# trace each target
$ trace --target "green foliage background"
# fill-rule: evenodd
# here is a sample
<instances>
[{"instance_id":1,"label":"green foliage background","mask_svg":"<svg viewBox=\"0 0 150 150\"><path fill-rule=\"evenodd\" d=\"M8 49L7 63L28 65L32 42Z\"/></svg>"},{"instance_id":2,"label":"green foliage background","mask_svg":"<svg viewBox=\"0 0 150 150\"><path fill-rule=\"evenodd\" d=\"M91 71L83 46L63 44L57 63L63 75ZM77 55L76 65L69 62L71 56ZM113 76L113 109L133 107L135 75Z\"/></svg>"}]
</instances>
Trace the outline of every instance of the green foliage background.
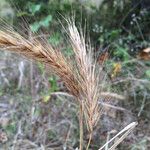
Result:
<instances>
[{"instance_id":1,"label":"green foliage background","mask_svg":"<svg viewBox=\"0 0 150 150\"><path fill-rule=\"evenodd\" d=\"M150 103L148 101L150 98L150 61L141 60L137 59L138 54L144 49L150 46L150 2L147 0L140 1L136 0L101 0L97 1L91 0L8 0L0 3L1 10L0 13L1 17L3 17L11 24L15 27L17 31L27 33L29 28L33 33L33 35L40 34L40 35L44 34L50 43L54 46L59 48L69 57L73 56L70 47L66 40L66 35L62 25L66 25L65 17L68 18L74 16L78 28L86 28L87 38L90 38L92 45L95 49L96 56L98 57L102 54L108 52L110 59L106 60L104 69L108 74L113 84L113 90L124 95L127 95L128 99L124 102L120 102L123 107L130 109L139 120L143 120L150 119L149 108ZM42 95L44 103L48 103L51 98L49 95L54 92L63 90L59 84L59 78L53 76L49 77L45 72L43 64L37 63L37 67L44 81L46 76L51 88L46 91L44 85L42 84L37 94ZM142 136L145 138L136 140L137 143L130 146L126 143L125 148L136 150L146 148L148 136ZM11 87L0 88L0 96L3 96L7 92L12 94L14 92L21 92L17 88L14 80L11 80ZM32 96L31 98L27 93L26 97L27 101L21 100L21 103L24 107L20 110L21 114L27 111L28 107L31 103ZM17 131L15 121L12 121L6 128L7 132L13 135ZM115 78L111 79L114 67L118 63L121 67L121 71L116 74ZM56 138L58 136L55 130L49 130L49 139ZM45 114L40 106L35 112L35 116L41 114L41 115ZM74 110L73 112L69 113L73 119L72 119L75 125L77 120L75 112ZM53 103L62 109L61 106L64 102L53 101ZM30 88L27 85L24 89L24 94L29 92ZM78 136L78 129L77 126L74 130L76 139ZM74 105L70 104L68 106L75 110ZM98 142L95 139L95 149ZM49 112L50 115L51 113L50 109L46 108ZM65 113L60 116L65 118ZM23 129L28 131L29 127ZM25 72L29 72L28 68ZM73 145L77 145L76 141ZM124 149L123 145L120 149ZM9 75L9 70L7 70Z\"/></svg>"}]
</instances>

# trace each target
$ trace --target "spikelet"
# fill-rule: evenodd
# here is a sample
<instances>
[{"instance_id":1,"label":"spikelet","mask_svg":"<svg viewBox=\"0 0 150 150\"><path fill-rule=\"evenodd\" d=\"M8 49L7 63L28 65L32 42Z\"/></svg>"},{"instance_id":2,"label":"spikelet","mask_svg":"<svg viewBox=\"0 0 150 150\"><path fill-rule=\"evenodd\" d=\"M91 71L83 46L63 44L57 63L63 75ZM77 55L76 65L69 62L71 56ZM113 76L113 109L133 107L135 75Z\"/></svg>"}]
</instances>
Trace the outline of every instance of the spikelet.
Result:
<instances>
[{"instance_id":1,"label":"spikelet","mask_svg":"<svg viewBox=\"0 0 150 150\"><path fill-rule=\"evenodd\" d=\"M21 36L21 35L14 31L10 30L5 30L7 31L0 31L0 48L3 49L8 50L12 52L18 53L23 55L30 59L32 59L43 63L52 68L55 73L63 80L66 86L72 95L77 96L80 88L78 86L78 82L76 79L72 65L69 63L68 62L61 52L52 48L52 46L46 42L42 43L40 41L36 40L29 40Z\"/></svg>"},{"instance_id":2,"label":"spikelet","mask_svg":"<svg viewBox=\"0 0 150 150\"><path fill-rule=\"evenodd\" d=\"M87 125L89 131L92 132L94 127L96 126L98 119L99 121L100 113L101 113L100 108L98 102L100 94L100 90L99 85L100 81L99 80L99 72L96 67L97 65L93 57L92 49L89 43L86 44L85 39L82 32L79 32L73 21L68 20L68 25L70 41L71 44L75 55L75 57L78 73L78 79L80 86L81 84L81 89L79 92L80 101L82 101L83 106L83 110L85 118Z\"/></svg>"}]
</instances>

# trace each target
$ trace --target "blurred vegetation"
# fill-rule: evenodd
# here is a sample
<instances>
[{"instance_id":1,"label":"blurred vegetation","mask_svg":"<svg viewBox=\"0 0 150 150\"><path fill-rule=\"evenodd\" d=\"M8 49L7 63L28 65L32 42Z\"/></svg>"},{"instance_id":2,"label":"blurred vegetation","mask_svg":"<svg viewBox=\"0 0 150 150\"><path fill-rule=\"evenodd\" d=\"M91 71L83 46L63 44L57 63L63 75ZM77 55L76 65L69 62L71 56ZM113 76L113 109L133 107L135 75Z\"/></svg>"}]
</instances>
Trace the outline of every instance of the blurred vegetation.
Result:
<instances>
[{"instance_id":1,"label":"blurred vegetation","mask_svg":"<svg viewBox=\"0 0 150 150\"><path fill-rule=\"evenodd\" d=\"M64 17L71 17L75 15L76 22L79 28L84 28L86 25L87 40L89 36L92 44L95 49L97 60L100 62L106 59L104 69L108 74L109 80L111 81L113 90L126 96L126 101L116 103L133 113L130 115L125 115L119 114L121 119L118 120L117 128L133 120L139 120L139 128L135 136L127 139L119 148L120 150L127 149L137 150L141 149L146 150L150 148L150 136L149 131L150 121L149 104L150 96L150 50L147 54L143 50L150 47L150 0L96 0L98 1L90 0L20 0L6 1L2 0L0 7L0 12L1 18L4 18L20 32L29 34L28 29L32 31L34 36L38 33L45 38L54 46L64 51L65 55L71 57L72 53L66 39L65 32L61 24L65 26L66 22ZM5 131L6 129L8 136L10 133L12 138L17 131L17 126L15 120L19 118L26 112L30 112L29 105L33 105L30 99L41 98L40 102L41 106L34 103L34 109L36 126L25 126L23 130L28 133L30 129L34 135L30 135L29 140L33 136L34 140L37 138L34 132L41 133L37 128L43 125L36 120L49 116L48 113L51 115L51 119L53 119L57 122L60 118L70 124L59 129L60 123L57 129L50 128L47 133L47 137L51 140L59 139L63 141L63 133L71 128L70 121L74 124L71 131L72 135L71 139L67 142L74 148L78 146L78 132L76 108L72 102L69 103L64 97L64 101L51 94L57 91L65 91L65 89L59 78L46 73L46 67L39 63L33 64L34 68L32 68L30 62L25 62L24 80L23 87L21 89L17 83L20 72L16 68L15 74L10 73L19 63L21 67L22 58L17 59L17 56L6 54L5 64L6 68L2 68L0 84L4 85L0 87L0 95L1 99L4 99L6 93L11 94L5 99L15 99L14 95L20 100L17 104L19 111L18 116L10 116L13 118L11 122L5 126L0 125ZM105 116L101 125L102 126L98 129L99 133L105 134L105 130L108 131L116 126L114 122L111 129L107 124L110 123ZM97 135L93 143L93 149L99 147L100 144L97 138L103 141L106 139ZM37 88L33 92L31 91L30 76L27 72L31 72L31 67L33 72L32 76L34 84ZM26 94L24 98L27 102L20 98L22 94ZM0 57L4 59L4 54L0 53ZM30 115L26 114L25 118L27 119ZM28 124L24 118L22 122ZM55 126L55 122L51 123ZM58 106L57 111L55 106ZM39 143L40 139L37 140Z\"/></svg>"}]
</instances>

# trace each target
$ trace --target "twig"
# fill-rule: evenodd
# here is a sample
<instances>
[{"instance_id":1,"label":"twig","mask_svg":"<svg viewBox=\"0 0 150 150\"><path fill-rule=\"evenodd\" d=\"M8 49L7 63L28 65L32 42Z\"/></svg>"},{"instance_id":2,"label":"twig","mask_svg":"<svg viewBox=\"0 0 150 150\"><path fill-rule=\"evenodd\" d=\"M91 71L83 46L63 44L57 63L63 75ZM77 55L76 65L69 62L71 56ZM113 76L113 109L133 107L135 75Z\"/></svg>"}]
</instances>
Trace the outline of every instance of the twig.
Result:
<instances>
[{"instance_id":1,"label":"twig","mask_svg":"<svg viewBox=\"0 0 150 150\"><path fill-rule=\"evenodd\" d=\"M66 136L65 139L63 146L63 150L67 150L67 142L69 138L70 134L70 132L72 125L69 123L68 131Z\"/></svg>"},{"instance_id":2,"label":"twig","mask_svg":"<svg viewBox=\"0 0 150 150\"><path fill-rule=\"evenodd\" d=\"M147 84L145 83L150 83L150 81L145 79L141 79L133 78L125 78L127 79L122 79L118 81L113 82L114 85L120 83L124 82L133 81L141 82Z\"/></svg>"},{"instance_id":3,"label":"twig","mask_svg":"<svg viewBox=\"0 0 150 150\"><path fill-rule=\"evenodd\" d=\"M101 105L109 107L117 110L121 111L130 112L124 108L118 106L114 106L103 102L99 102Z\"/></svg>"},{"instance_id":4,"label":"twig","mask_svg":"<svg viewBox=\"0 0 150 150\"><path fill-rule=\"evenodd\" d=\"M11 150L15 150L15 148L17 141L18 136L21 135L21 126L22 124L21 123L23 122L19 121L18 125L18 129L17 133L14 138L13 145L11 149Z\"/></svg>"},{"instance_id":5,"label":"twig","mask_svg":"<svg viewBox=\"0 0 150 150\"><path fill-rule=\"evenodd\" d=\"M101 92L100 95L102 97L108 97L117 99L121 100L125 100L125 97L116 93L106 92Z\"/></svg>"},{"instance_id":6,"label":"twig","mask_svg":"<svg viewBox=\"0 0 150 150\"><path fill-rule=\"evenodd\" d=\"M126 137L135 127L135 125L136 127L138 123L137 122L133 122L128 125L116 135L112 138L110 139L112 140L110 140L103 145L99 150L103 150L101 149L106 148L104 147L110 143L119 136L123 133L125 133L116 141L118 142L115 142L113 146L107 150L114 150L115 147L122 142L125 137L126 139Z\"/></svg>"},{"instance_id":7,"label":"twig","mask_svg":"<svg viewBox=\"0 0 150 150\"><path fill-rule=\"evenodd\" d=\"M142 103L140 110L138 114L138 116L139 118L144 108L146 100L146 96L147 96L144 92L144 95Z\"/></svg>"}]
</instances>

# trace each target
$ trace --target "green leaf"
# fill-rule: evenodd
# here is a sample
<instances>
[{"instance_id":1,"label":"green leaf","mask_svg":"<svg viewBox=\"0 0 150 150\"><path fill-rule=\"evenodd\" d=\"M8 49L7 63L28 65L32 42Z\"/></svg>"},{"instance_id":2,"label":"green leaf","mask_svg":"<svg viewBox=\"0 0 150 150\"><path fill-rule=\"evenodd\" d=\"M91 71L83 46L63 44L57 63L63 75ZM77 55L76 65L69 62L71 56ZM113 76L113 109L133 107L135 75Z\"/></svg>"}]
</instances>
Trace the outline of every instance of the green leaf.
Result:
<instances>
[{"instance_id":1,"label":"green leaf","mask_svg":"<svg viewBox=\"0 0 150 150\"><path fill-rule=\"evenodd\" d=\"M51 97L52 96L48 95L43 97L43 102L45 103L49 102L49 101Z\"/></svg>"},{"instance_id":2,"label":"green leaf","mask_svg":"<svg viewBox=\"0 0 150 150\"><path fill-rule=\"evenodd\" d=\"M62 40L59 33L57 31L55 34L50 37L48 41L53 45L56 46L60 43L61 39Z\"/></svg>"},{"instance_id":3,"label":"green leaf","mask_svg":"<svg viewBox=\"0 0 150 150\"><path fill-rule=\"evenodd\" d=\"M42 27L48 27L51 21L52 21L52 17L53 16L49 15L47 17L38 22L34 22L34 23L30 25L30 28L32 32L37 32L40 28L40 27L44 26Z\"/></svg>"},{"instance_id":4,"label":"green leaf","mask_svg":"<svg viewBox=\"0 0 150 150\"><path fill-rule=\"evenodd\" d=\"M30 14L24 11L20 12L19 11L16 15L18 16L16 17L28 16L32 16Z\"/></svg>"},{"instance_id":5,"label":"green leaf","mask_svg":"<svg viewBox=\"0 0 150 150\"><path fill-rule=\"evenodd\" d=\"M108 34L111 41L112 40L113 40L117 38L120 34L121 30L119 29L117 30L113 30Z\"/></svg>"},{"instance_id":6,"label":"green leaf","mask_svg":"<svg viewBox=\"0 0 150 150\"><path fill-rule=\"evenodd\" d=\"M49 82L51 86L50 89L50 93L53 92L58 91L57 81L55 76L53 76L49 78Z\"/></svg>"},{"instance_id":7,"label":"green leaf","mask_svg":"<svg viewBox=\"0 0 150 150\"><path fill-rule=\"evenodd\" d=\"M150 70L146 70L146 72L145 73L148 78L150 78Z\"/></svg>"},{"instance_id":8,"label":"green leaf","mask_svg":"<svg viewBox=\"0 0 150 150\"><path fill-rule=\"evenodd\" d=\"M29 10L32 14L33 15L40 10L41 6L41 4L30 4Z\"/></svg>"},{"instance_id":9,"label":"green leaf","mask_svg":"<svg viewBox=\"0 0 150 150\"><path fill-rule=\"evenodd\" d=\"M124 48L116 44L115 43L116 49L114 52L114 56L119 57L124 61L128 61L130 57L130 56L127 51L127 48Z\"/></svg>"},{"instance_id":10,"label":"green leaf","mask_svg":"<svg viewBox=\"0 0 150 150\"><path fill-rule=\"evenodd\" d=\"M5 130L11 134L14 134L16 132L17 126L16 128L16 123L14 121L12 122L5 127Z\"/></svg>"},{"instance_id":11,"label":"green leaf","mask_svg":"<svg viewBox=\"0 0 150 150\"><path fill-rule=\"evenodd\" d=\"M47 17L40 21L40 25L46 27L48 27L51 21L52 21L52 17L53 16L49 15Z\"/></svg>"},{"instance_id":12,"label":"green leaf","mask_svg":"<svg viewBox=\"0 0 150 150\"><path fill-rule=\"evenodd\" d=\"M34 22L34 23L30 25L30 28L32 32L37 32L41 26L39 22Z\"/></svg>"},{"instance_id":13,"label":"green leaf","mask_svg":"<svg viewBox=\"0 0 150 150\"><path fill-rule=\"evenodd\" d=\"M74 55L73 51L71 47L68 47L64 49L64 53L66 56L67 57L73 56Z\"/></svg>"},{"instance_id":14,"label":"green leaf","mask_svg":"<svg viewBox=\"0 0 150 150\"><path fill-rule=\"evenodd\" d=\"M44 70L45 72L45 67L43 63L39 62L37 64L39 69L42 74L43 74Z\"/></svg>"}]
</instances>

